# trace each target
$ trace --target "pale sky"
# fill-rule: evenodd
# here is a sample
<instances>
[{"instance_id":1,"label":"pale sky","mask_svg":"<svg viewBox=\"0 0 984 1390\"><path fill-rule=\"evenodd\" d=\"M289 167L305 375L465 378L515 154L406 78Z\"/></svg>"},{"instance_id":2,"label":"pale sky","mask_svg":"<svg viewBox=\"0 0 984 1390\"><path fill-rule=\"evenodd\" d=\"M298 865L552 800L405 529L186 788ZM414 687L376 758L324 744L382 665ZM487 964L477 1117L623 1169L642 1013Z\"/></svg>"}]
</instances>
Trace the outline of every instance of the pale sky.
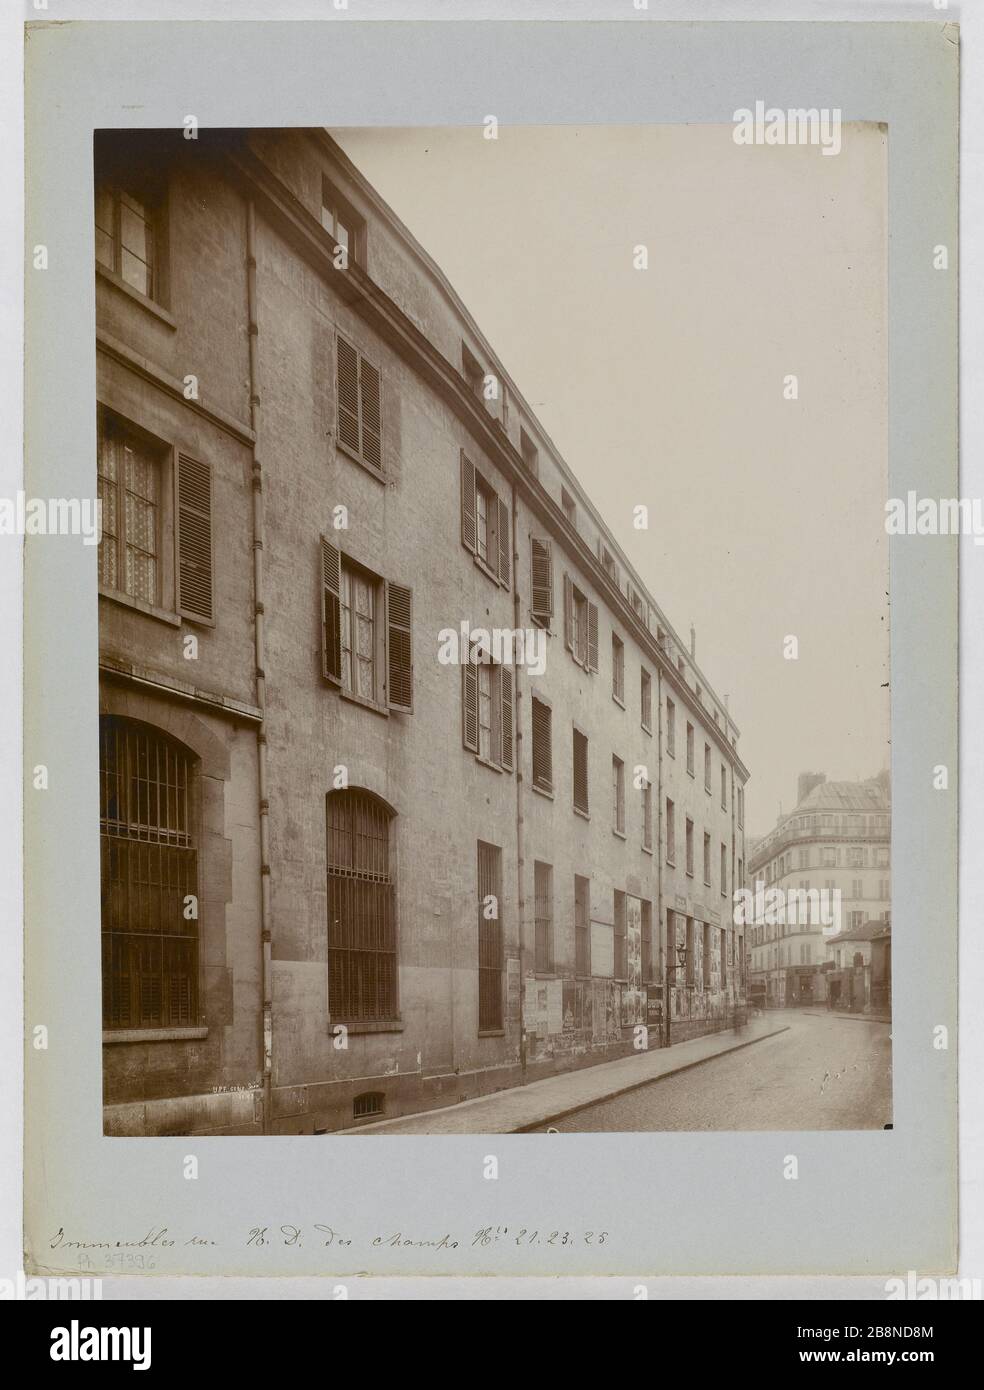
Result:
<instances>
[{"instance_id":1,"label":"pale sky","mask_svg":"<svg viewBox=\"0 0 984 1390\"><path fill-rule=\"evenodd\" d=\"M886 134L875 124L844 125L840 154L825 157L818 146L736 146L729 126L501 128L495 142L476 128L332 130L335 139L436 260L683 640L695 623L698 661L741 729L739 751L749 770L746 829L760 835L794 804L797 772L817 769L833 780L869 776L888 763L888 551L883 519L887 482ZM650 530L633 530L632 507L649 506ZM798 376L799 400L783 399L783 378ZM648 246L648 270L632 268L635 245ZM783 659L785 636L798 637L798 660Z\"/></svg>"}]
</instances>

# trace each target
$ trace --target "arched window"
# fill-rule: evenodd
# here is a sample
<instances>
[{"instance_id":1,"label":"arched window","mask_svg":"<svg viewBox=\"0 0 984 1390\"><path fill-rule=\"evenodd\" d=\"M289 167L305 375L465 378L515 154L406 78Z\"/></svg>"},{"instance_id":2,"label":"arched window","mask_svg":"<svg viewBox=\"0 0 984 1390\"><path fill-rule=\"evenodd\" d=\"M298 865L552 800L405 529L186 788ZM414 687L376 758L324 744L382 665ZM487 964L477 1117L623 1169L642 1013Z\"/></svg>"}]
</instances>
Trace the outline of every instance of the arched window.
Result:
<instances>
[{"instance_id":1,"label":"arched window","mask_svg":"<svg viewBox=\"0 0 984 1390\"><path fill-rule=\"evenodd\" d=\"M327 797L328 1000L331 1019L352 1022L394 1019L397 1015L397 965L394 879L391 871L390 838L391 810L370 793L355 788L330 792Z\"/></svg>"},{"instance_id":2,"label":"arched window","mask_svg":"<svg viewBox=\"0 0 984 1390\"><path fill-rule=\"evenodd\" d=\"M102 920L103 1016L106 1029L163 1028L198 1024L197 760L189 750L152 727L108 715L100 720L100 817Z\"/></svg>"}]
</instances>

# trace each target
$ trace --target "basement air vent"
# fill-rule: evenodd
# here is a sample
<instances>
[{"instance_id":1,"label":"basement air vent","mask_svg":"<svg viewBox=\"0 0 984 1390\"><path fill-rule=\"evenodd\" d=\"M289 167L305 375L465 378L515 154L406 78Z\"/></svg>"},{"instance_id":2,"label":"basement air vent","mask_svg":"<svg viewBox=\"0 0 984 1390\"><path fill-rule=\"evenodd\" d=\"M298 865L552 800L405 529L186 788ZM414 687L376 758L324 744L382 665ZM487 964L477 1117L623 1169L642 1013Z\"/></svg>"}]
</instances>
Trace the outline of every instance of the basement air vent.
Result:
<instances>
[{"instance_id":1,"label":"basement air vent","mask_svg":"<svg viewBox=\"0 0 984 1390\"><path fill-rule=\"evenodd\" d=\"M368 1092L355 1097L353 1104L353 1118L357 1120L383 1114L383 1092Z\"/></svg>"}]
</instances>

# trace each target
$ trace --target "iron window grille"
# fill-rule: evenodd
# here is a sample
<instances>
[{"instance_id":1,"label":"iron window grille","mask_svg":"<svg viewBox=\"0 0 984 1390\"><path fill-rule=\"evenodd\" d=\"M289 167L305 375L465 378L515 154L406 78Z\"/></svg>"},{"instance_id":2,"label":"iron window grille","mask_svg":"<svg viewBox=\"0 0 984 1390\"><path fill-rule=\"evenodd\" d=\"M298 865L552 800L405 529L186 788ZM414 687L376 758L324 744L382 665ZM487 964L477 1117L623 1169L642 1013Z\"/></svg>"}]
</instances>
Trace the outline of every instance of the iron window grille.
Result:
<instances>
[{"instance_id":1,"label":"iron window grille","mask_svg":"<svg viewBox=\"0 0 984 1390\"><path fill-rule=\"evenodd\" d=\"M344 789L327 794L328 1001L331 1019L365 1022L397 1018L397 942L394 879L391 868L390 843L391 812L371 794L359 789Z\"/></svg>"}]
</instances>

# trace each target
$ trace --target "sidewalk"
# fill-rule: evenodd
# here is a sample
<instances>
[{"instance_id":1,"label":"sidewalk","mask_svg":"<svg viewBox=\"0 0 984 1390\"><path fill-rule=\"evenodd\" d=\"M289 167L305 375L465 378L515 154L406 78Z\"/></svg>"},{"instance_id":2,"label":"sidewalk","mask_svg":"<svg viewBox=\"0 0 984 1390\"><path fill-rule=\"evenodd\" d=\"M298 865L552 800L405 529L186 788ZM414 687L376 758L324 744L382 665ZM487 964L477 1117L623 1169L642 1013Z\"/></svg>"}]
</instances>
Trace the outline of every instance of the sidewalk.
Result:
<instances>
[{"instance_id":1,"label":"sidewalk","mask_svg":"<svg viewBox=\"0 0 984 1390\"><path fill-rule=\"evenodd\" d=\"M823 1011L811 1010L804 1010L809 1016L820 1017L832 1017L862 1021L885 1023L891 1024L892 1020L891 1014L880 1012L868 1012L824 1009Z\"/></svg>"},{"instance_id":2,"label":"sidewalk","mask_svg":"<svg viewBox=\"0 0 984 1390\"><path fill-rule=\"evenodd\" d=\"M738 1033L730 1029L653 1051L583 1068L472 1099L450 1106L335 1132L345 1134L477 1134L521 1132L550 1122L570 1113L788 1030L790 1024L779 1024L773 1019L763 1017L752 1020Z\"/></svg>"}]
</instances>

